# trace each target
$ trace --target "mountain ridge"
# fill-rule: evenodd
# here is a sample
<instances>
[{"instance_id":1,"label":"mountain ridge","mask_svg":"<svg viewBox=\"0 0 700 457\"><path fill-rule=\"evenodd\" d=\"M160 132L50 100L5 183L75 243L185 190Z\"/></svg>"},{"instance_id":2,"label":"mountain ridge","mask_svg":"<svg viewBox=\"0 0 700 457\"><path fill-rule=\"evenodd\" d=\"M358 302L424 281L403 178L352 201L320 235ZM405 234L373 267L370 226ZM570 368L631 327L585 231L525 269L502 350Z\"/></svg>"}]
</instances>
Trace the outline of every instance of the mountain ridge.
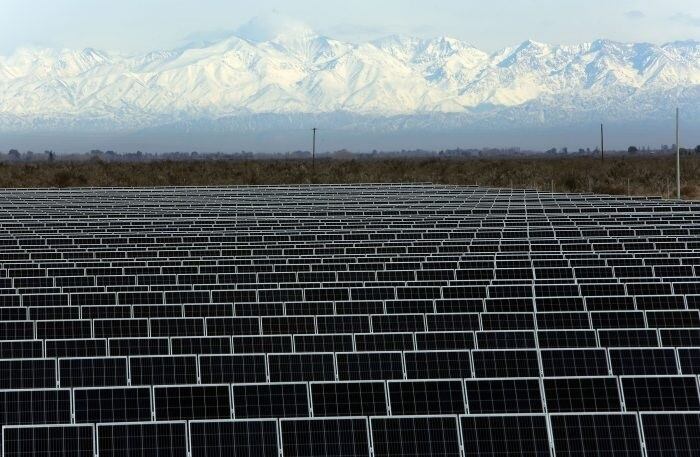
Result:
<instances>
[{"instance_id":1,"label":"mountain ridge","mask_svg":"<svg viewBox=\"0 0 700 457\"><path fill-rule=\"evenodd\" d=\"M58 128L142 129L183 122L195 122L267 114L290 115L348 113L370 119L454 114L461 124L525 125L552 122L574 123L584 118L618 119L657 116L679 104L695 115L700 97L700 42L690 40L663 44L625 43L602 39L573 45L552 45L531 40L489 54L466 42L450 37L422 38L394 35L364 43L342 42L295 25L290 32L275 33L261 42L234 35L212 42L200 42L177 48L131 56L88 48L82 50L23 48L8 56L0 56L0 129L7 131Z\"/></svg>"}]
</instances>

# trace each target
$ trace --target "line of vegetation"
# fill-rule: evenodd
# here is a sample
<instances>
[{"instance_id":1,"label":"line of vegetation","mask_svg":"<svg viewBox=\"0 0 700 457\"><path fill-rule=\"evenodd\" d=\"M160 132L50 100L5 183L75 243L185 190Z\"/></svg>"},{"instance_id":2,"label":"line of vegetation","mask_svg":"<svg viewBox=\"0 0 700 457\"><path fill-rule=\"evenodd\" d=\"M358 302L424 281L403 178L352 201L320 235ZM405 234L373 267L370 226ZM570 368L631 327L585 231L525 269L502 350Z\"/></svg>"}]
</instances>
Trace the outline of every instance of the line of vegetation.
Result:
<instances>
[{"instance_id":1,"label":"line of vegetation","mask_svg":"<svg viewBox=\"0 0 700 457\"><path fill-rule=\"evenodd\" d=\"M76 161L62 160L34 162L0 162L0 186L26 188L49 187L110 187L262 185L287 184L386 182L430 182L443 184L525 188L532 188L562 192L589 192L611 194L675 196L675 157L671 155L620 155L609 157L603 161L595 157L564 157L539 155L489 158L480 157L456 158L384 158L316 159L315 166L309 159L235 159L131 161L110 161L95 157L89 160ZM687 155L682 158L682 196L694 200L700 197L700 156Z\"/></svg>"}]
</instances>

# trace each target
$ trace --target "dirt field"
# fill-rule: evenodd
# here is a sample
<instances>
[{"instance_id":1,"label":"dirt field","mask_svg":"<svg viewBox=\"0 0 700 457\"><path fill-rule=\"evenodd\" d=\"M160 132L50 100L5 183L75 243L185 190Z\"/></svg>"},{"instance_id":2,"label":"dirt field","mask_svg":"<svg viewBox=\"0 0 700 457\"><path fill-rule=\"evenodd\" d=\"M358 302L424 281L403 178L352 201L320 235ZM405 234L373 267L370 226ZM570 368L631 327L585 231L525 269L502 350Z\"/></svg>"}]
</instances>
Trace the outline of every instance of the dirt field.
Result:
<instances>
[{"instance_id":1,"label":"dirt field","mask_svg":"<svg viewBox=\"0 0 700 457\"><path fill-rule=\"evenodd\" d=\"M562 192L589 192L617 194L674 196L675 192L675 158L671 156L621 156L608 158L604 161L591 157L539 157L492 158L389 159L317 160L314 171L310 160L240 160L121 162L108 162L97 159L77 162L0 163L0 187L164 186L175 185L210 185L335 183L380 182L423 182L500 187L534 188ZM684 198L700 199L700 156L684 156L682 160L682 192Z\"/></svg>"}]
</instances>

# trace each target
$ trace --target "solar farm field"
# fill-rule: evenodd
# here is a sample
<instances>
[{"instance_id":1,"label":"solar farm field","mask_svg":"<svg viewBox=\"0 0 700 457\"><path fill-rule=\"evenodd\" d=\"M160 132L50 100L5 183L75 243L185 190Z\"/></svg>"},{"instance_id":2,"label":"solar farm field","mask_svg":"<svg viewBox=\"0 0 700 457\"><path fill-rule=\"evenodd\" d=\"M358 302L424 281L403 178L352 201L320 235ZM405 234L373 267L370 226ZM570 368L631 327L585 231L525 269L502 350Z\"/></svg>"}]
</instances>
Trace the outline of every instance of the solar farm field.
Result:
<instances>
[{"instance_id":1,"label":"solar farm field","mask_svg":"<svg viewBox=\"0 0 700 457\"><path fill-rule=\"evenodd\" d=\"M700 456L700 203L643 198L419 184L3 190L0 203L0 415L4 457L50 457L399 456L597 456Z\"/></svg>"}]
</instances>

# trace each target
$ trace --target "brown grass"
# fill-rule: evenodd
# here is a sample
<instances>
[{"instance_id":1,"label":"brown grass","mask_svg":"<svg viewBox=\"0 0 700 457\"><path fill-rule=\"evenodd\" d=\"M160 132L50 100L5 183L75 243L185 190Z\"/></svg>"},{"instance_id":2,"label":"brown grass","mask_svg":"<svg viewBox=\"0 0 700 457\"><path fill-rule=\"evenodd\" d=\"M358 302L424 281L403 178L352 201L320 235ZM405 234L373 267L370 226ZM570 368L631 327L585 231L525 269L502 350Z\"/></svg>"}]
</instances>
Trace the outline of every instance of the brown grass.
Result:
<instances>
[{"instance_id":1,"label":"brown grass","mask_svg":"<svg viewBox=\"0 0 700 457\"><path fill-rule=\"evenodd\" d=\"M131 187L199 185L203 186L261 184L356 183L363 182L431 182L435 183L500 187L533 188L563 192L591 192L613 194L652 195L672 196L675 192L675 159L671 156L623 156L607 158L604 163L593 157L539 157L441 159L394 159L316 160L315 173L309 160L260 160L160 161L128 163L93 160L80 162L0 163L0 187L86 187L124 186ZM682 193L685 198L700 199L700 156L687 156L682 158Z\"/></svg>"}]
</instances>

